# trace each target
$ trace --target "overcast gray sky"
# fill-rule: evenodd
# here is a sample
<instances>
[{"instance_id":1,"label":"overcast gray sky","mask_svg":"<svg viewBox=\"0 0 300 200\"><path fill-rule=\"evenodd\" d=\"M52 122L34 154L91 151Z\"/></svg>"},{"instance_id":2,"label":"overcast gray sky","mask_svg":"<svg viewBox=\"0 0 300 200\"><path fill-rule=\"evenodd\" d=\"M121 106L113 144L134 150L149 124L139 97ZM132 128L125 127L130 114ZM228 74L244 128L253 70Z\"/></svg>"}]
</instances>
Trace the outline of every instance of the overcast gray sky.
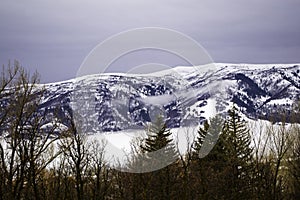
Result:
<instances>
[{"instance_id":1,"label":"overcast gray sky","mask_svg":"<svg viewBox=\"0 0 300 200\"><path fill-rule=\"evenodd\" d=\"M36 0L0 0L0 64L7 64L8 60L18 59L22 65L32 72L36 70L41 74L42 82L59 81L74 77L83 60L95 46L110 36L129 29L144 27L162 27L177 30L193 38L205 48L215 62L252 63L300 63L300 0L294 0L159 0ZM141 59L141 55L128 57L131 59L124 59L124 63L120 62L117 71L126 71L136 57ZM170 65L180 65L185 64L169 55L162 55L156 62L161 60ZM144 56L147 61L156 53L147 51Z\"/></svg>"}]
</instances>

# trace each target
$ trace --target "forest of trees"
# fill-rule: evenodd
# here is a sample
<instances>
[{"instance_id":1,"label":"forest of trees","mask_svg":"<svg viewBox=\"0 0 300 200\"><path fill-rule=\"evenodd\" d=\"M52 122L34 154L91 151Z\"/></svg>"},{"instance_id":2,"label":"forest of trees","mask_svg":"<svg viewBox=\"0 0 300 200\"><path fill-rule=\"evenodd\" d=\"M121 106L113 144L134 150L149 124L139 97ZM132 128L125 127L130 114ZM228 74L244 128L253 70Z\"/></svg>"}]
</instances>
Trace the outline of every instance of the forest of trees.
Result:
<instances>
[{"instance_id":1,"label":"forest of trees","mask_svg":"<svg viewBox=\"0 0 300 200\"><path fill-rule=\"evenodd\" d=\"M128 167L133 169L143 165L149 166L156 165L157 159L151 159L151 153L164 148L160 154L165 162L171 162L166 167L145 173L132 173L119 171L107 165L104 158L105 152L105 142L101 141L88 142L85 135L78 132L71 116L67 119L70 125L67 129L59 129L59 118L54 117L56 121L50 129L42 129L47 113L38 112L39 104L43 97L43 89L37 87L38 81L38 74L30 75L16 62L7 67L3 67L0 84L0 200L21 199L96 199L156 199L160 200L171 199L300 199L300 128L298 123L285 123L283 112L282 123L264 128L251 127L241 116L238 109L234 106L228 111L228 115L224 121L217 116L206 121L198 130L197 136L184 155L179 153L170 131L160 116L148 129L147 138L132 144L134 152L129 159ZM207 155L203 155L203 145L208 143L212 130L220 130L219 139ZM300 114L299 106L294 109L295 120Z\"/></svg>"}]
</instances>

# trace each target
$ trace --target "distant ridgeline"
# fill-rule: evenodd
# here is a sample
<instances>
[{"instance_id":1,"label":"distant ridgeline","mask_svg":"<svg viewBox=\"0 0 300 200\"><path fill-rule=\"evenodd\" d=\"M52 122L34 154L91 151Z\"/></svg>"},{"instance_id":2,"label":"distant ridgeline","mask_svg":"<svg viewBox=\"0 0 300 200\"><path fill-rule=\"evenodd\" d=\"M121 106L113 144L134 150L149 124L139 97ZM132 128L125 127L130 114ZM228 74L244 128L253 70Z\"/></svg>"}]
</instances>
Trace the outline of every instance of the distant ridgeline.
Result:
<instances>
[{"instance_id":1,"label":"distant ridgeline","mask_svg":"<svg viewBox=\"0 0 300 200\"><path fill-rule=\"evenodd\" d=\"M276 122L284 120L289 122L293 121L300 122L299 116L294 116L293 111L300 98L300 66L296 64L275 65L229 64L216 64L219 70L211 74L202 74L193 67L179 67L161 75L143 76L124 74L106 74L94 75L57 83L44 84L45 92L39 107L40 111L46 113L48 119L45 123L50 123L54 116L62 119L61 123L69 127L68 120L62 120L68 115L73 116L81 116L85 121L81 124L87 132L100 131L113 131L140 128L147 122L151 121L158 114L164 114L167 126L171 128L176 127L194 125L201 123L215 112L226 113L233 101L249 119L264 119ZM215 88L220 86L225 90L218 92L214 92Z\"/></svg>"}]
</instances>

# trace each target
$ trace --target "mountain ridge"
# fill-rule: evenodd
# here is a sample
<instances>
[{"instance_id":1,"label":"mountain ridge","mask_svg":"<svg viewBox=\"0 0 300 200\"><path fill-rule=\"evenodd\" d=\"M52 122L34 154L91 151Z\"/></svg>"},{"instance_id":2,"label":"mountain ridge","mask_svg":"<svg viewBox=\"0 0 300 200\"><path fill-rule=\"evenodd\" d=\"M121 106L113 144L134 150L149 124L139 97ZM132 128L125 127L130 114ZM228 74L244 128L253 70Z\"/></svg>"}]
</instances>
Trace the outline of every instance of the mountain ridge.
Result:
<instances>
[{"instance_id":1,"label":"mountain ridge","mask_svg":"<svg viewBox=\"0 0 300 200\"><path fill-rule=\"evenodd\" d=\"M299 67L300 63L285 63L277 64L279 63L269 64L265 64L239 63L227 63L218 62L214 63L209 63L214 65L217 67L221 67L228 66L236 68L253 68L264 67L269 68L276 67L274 68L282 67L280 68L295 66ZM125 76L123 75L130 76L134 76L138 75L143 76L147 76L152 74L154 73L141 74L130 73L124 72L105 72L103 73L87 75L80 77L71 78L66 80L59 81L46 83L38 84L41 85L48 85L69 82L74 82L78 79L86 78L87 77L91 77L103 74L104 75L114 75ZM166 71L180 69L191 69L200 68L206 65L200 65L198 66L177 66L171 67L168 69L160 71L159 72Z\"/></svg>"},{"instance_id":2,"label":"mountain ridge","mask_svg":"<svg viewBox=\"0 0 300 200\"><path fill-rule=\"evenodd\" d=\"M170 128L200 124L215 113L226 113L230 103L234 102L248 118L257 119L265 119L279 121L278 114L283 112L292 113L294 104L299 101L300 85L300 64L242 64L214 63L214 68L200 66L196 67L184 67L180 66L160 73L143 75L120 73L108 73L91 75L56 83L50 83L41 85L45 88L45 93L40 106L40 111L54 112L54 108L59 111L59 115L63 118L67 115L73 116L74 112L85 121L84 132L100 132L113 131L143 127L148 122L152 121L155 116L163 112L167 124ZM63 120L63 124L67 125Z\"/></svg>"}]
</instances>

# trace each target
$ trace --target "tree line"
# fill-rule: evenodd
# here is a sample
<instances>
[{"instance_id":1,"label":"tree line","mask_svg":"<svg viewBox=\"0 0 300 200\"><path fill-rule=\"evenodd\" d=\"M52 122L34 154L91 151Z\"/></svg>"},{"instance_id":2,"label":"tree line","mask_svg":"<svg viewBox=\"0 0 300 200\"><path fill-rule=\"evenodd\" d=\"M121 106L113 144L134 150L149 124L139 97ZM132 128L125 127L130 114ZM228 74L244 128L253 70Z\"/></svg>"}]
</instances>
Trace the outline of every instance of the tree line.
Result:
<instances>
[{"instance_id":1,"label":"tree line","mask_svg":"<svg viewBox=\"0 0 300 200\"><path fill-rule=\"evenodd\" d=\"M262 128L256 126L252 127L242 118L238 109L234 106L228 111L228 115L225 120L218 116L205 121L196 134L194 141L189 144L186 153L181 154L172 136L172 132L166 125L161 116L147 128L147 137L132 144L132 152L128 158L127 167L136 172L142 167L148 167L160 165L162 160L168 164L162 168L144 173L133 173L119 171L109 166L104 159L105 153L105 141L87 141L85 135L77 130L71 115L65 119L60 119L54 116L50 126L45 128L49 113L39 111L39 105L43 98L44 91L38 84L38 74L30 75L16 62L7 67L3 67L0 85L0 200L21 199L121 199L266 199L300 199L300 126L295 123L285 123L284 116L280 125L272 125ZM60 120L68 120L69 126L65 129L60 128ZM212 132L220 132L217 142L212 139ZM295 107L295 122L299 116L299 107ZM152 152L159 152L154 157Z\"/></svg>"}]
</instances>

